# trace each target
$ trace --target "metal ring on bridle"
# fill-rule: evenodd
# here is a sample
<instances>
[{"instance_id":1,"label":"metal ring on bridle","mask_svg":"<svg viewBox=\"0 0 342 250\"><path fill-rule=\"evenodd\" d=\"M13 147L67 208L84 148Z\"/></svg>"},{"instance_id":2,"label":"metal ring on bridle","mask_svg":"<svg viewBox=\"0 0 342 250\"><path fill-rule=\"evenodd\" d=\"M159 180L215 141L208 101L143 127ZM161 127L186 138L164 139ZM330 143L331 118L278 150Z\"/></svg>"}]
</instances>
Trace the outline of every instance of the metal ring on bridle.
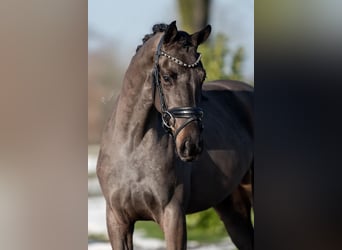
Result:
<instances>
[{"instance_id":1,"label":"metal ring on bridle","mask_svg":"<svg viewBox=\"0 0 342 250\"><path fill-rule=\"evenodd\" d=\"M163 111L162 116L162 121L165 127L169 129L171 129L175 124L175 118L173 114L166 110L167 111ZM172 123L169 122L172 121Z\"/></svg>"}]
</instances>

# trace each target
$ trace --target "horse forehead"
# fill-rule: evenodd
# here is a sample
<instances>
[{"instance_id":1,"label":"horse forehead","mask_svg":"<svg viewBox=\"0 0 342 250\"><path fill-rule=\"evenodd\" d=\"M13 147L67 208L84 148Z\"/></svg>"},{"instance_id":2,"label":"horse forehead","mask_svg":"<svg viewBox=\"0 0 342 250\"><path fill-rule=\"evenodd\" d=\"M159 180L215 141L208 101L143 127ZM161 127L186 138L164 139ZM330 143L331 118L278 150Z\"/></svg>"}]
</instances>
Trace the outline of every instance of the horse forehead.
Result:
<instances>
[{"instance_id":1,"label":"horse forehead","mask_svg":"<svg viewBox=\"0 0 342 250\"><path fill-rule=\"evenodd\" d=\"M178 31L178 32L175 39L172 43L168 45L169 49L173 49L178 51L180 49L178 48L187 47L191 47L195 48L192 43L192 41L191 36L187 33L182 31Z\"/></svg>"},{"instance_id":2,"label":"horse forehead","mask_svg":"<svg viewBox=\"0 0 342 250\"><path fill-rule=\"evenodd\" d=\"M191 37L192 36L187 33L183 31L179 31L177 35L178 40L177 38L177 40L181 43L185 45L187 45L186 43L190 43L189 45L191 44L192 40Z\"/></svg>"}]
</instances>

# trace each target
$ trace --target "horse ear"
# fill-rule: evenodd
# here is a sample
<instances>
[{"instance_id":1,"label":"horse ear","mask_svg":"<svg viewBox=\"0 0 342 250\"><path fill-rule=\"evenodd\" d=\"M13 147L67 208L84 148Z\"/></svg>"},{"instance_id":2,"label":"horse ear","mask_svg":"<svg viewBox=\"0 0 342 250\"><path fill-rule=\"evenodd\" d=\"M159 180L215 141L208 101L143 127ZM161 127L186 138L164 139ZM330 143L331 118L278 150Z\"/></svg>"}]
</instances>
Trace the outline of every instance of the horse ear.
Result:
<instances>
[{"instance_id":1,"label":"horse ear","mask_svg":"<svg viewBox=\"0 0 342 250\"><path fill-rule=\"evenodd\" d=\"M211 32L211 26L209 25L208 24L205 28L198 32L191 35L192 42L195 47L199 46L202 43L206 41L209 36Z\"/></svg>"},{"instance_id":2,"label":"horse ear","mask_svg":"<svg viewBox=\"0 0 342 250\"><path fill-rule=\"evenodd\" d=\"M176 25L176 21L173 21L173 22L169 24L167 30L165 32L164 41L165 43L169 43L173 41L174 40L176 36L178 31Z\"/></svg>"}]
</instances>

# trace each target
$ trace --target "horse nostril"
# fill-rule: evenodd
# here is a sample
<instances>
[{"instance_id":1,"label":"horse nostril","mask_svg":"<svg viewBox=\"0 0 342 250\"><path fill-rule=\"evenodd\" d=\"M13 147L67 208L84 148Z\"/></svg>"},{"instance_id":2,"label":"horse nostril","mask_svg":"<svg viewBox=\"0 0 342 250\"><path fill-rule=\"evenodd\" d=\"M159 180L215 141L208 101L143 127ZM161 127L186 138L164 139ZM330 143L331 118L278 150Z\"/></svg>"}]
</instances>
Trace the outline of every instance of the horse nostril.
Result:
<instances>
[{"instance_id":1,"label":"horse nostril","mask_svg":"<svg viewBox=\"0 0 342 250\"><path fill-rule=\"evenodd\" d=\"M186 139L183 143L181 147L181 151L183 155L189 155L191 146L190 140L188 139Z\"/></svg>"},{"instance_id":2,"label":"horse nostril","mask_svg":"<svg viewBox=\"0 0 342 250\"><path fill-rule=\"evenodd\" d=\"M188 140L186 140L184 144L185 148L185 149L189 149L190 147L190 141Z\"/></svg>"},{"instance_id":3,"label":"horse nostril","mask_svg":"<svg viewBox=\"0 0 342 250\"><path fill-rule=\"evenodd\" d=\"M190 141L192 140L188 139L186 140L185 140L183 149L183 153L184 155L188 155L188 156L196 154L196 148L197 148L195 144Z\"/></svg>"},{"instance_id":4,"label":"horse nostril","mask_svg":"<svg viewBox=\"0 0 342 250\"><path fill-rule=\"evenodd\" d=\"M203 149L202 143L204 142L201 140L196 141L194 142L191 137L187 137L182 143L178 151L179 155L183 161L189 162L195 160L201 153Z\"/></svg>"},{"instance_id":5,"label":"horse nostril","mask_svg":"<svg viewBox=\"0 0 342 250\"><path fill-rule=\"evenodd\" d=\"M184 154L188 154L189 150L190 143L188 139L186 139L182 145L181 150L182 153Z\"/></svg>"}]
</instances>

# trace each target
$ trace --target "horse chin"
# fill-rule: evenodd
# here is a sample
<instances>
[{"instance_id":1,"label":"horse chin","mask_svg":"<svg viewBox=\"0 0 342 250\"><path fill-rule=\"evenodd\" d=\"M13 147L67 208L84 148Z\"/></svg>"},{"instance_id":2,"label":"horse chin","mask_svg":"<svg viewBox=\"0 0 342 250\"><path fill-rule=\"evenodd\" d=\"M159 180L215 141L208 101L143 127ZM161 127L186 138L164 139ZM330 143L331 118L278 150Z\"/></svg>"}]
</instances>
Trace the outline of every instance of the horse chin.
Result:
<instances>
[{"instance_id":1,"label":"horse chin","mask_svg":"<svg viewBox=\"0 0 342 250\"><path fill-rule=\"evenodd\" d=\"M190 156L182 157L184 156L179 156L180 159L185 162L190 162L194 161L199 157L197 156Z\"/></svg>"}]
</instances>

